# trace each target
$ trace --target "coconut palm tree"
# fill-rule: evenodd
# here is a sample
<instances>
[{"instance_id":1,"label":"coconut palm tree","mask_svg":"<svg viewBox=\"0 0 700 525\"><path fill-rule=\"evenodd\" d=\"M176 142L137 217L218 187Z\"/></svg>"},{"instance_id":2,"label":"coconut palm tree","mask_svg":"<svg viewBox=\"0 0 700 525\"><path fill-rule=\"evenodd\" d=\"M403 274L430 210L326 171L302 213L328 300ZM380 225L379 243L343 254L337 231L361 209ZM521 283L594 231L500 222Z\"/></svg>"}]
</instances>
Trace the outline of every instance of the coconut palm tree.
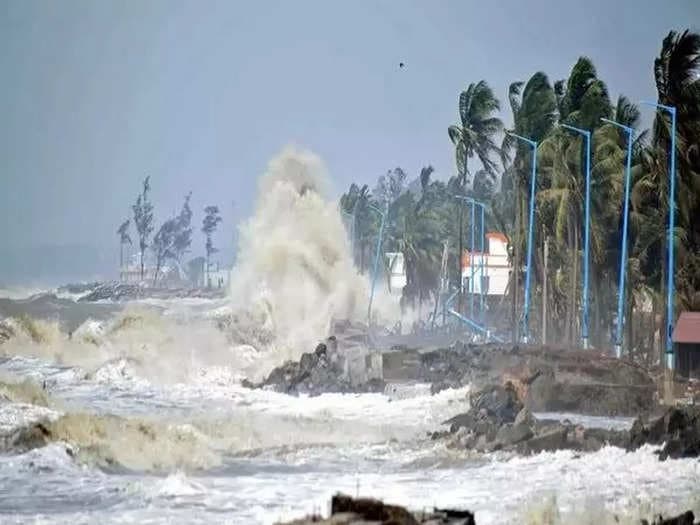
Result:
<instances>
[{"instance_id":1,"label":"coconut palm tree","mask_svg":"<svg viewBox=\"0 0 700 525\"><path fill-rule=\"evenodd\" d=\"M501 184L502 198L493 204L494 214L497 221L508 235L513 255L512 260L514 269L510 285L512 300L511 320L513 328L513 338L518 339L518 315L521 256L524 241L523 228L526 223L524 217L529 189L531 152L529 148L507 133L501 145L501 158L504 168ZM519 81L511 84L508 91L508 97L513 117L513 126L509 131L539 142L549 133L556 119L556 98L547 76L542 72L537 72L525 84Z\"/></svg>"},{"instance_id":2,"label":"coconut palm tree","mask_svg":"<svg viewBox=\"0 0 700 525\"><path fill-rule=\"evenodd\" d=\"M459 192L463 194L470 180L468 165L469 159L475 156L479 159L484 169L493 173L496 169L494 158L500 155L500 150L495 141L497 135L503 130L503 124L500 118L493 115L500 109L500 104L489 85L483 80L475 84L471 83L466 90L460 93L458 106L460 123L448 127L448 134L455 147L455 154L458 176ZM461 278L461 255L463 251L463 207L459 206L459 212L458 267L458 274ZM458 306L461 311L462 305L462 286L460 290Z\"/></svg>"},{"instance_id":3,"label":"coconut palm tree","mask_svg":"<svg viewBox=\"0 0 700 525\"><path fill-rule=\"evenodd\" d=\"M682 308L700 307L700 300L695 291L700 287L700 224L697 220L700 210L700 105L700 35L686 30L681 33L671 31L663 41L661 51L653 63L659 103L677 108L677 118L676 153L677 157L676 190L676 225L674 243L677 255L676 263L678 300ZM668 155L670 140L670 118L666 112L658 112L655 119L652 143L661 162L656 163L659 201L658 205L668 216L668 178L665 173L668 162Z\"/></svg>"}]
</instances>

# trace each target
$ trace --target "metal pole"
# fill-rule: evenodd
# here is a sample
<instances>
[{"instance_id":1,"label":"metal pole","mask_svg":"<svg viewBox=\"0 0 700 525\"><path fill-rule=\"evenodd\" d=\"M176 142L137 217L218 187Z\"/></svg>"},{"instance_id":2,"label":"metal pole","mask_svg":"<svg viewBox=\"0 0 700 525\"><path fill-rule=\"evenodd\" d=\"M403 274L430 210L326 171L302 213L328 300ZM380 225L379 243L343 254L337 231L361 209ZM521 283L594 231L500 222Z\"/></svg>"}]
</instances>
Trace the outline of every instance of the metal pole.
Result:
<instances>
[{"instance_id":1,"label":"metal pole","mask_svg":"<svg viewBox=\"0 0 700 525\"><path fill-rule=\"evenodd\" d=\"M623 225L619 274L617 314L617 319L615 341L615 353L617 358L621 358L624 329L624 313L625 285L627 266L627 248L629 205L629 199L631 176L632 148L634 129L608 119L601 118L601 120L624 130L627 135L627 154L625 172L625 183L623 207Z\"/></svg>"},{"instance_id":2,"label":"metal pole","mask_svg":"<svg viewBox=\"0 0 700 525\"><path fill-rule=\"evenodd\" d=\"M471 228L470 255L470 314L473 320L474 316L474 295L476 290L474 281L475 271L475 202L472 198L470 202L471 206L471 221L470 230Z\"/></svg>"},{"instance_id":3,"label":"metal pole","mask_svg":"<svg viewBox=\"0 0 700 525\"><path fill-rule=\"evenodd\" d=\"M532 251L534 228L534 205L535 201L537 152L536 146L533 146L532 153L532 167L531 180L528 234L527 259L525 291L525 311L524 316L523 339L525 343L528 343L530 291Z\"/></svg>"},{"instance_id":4,"label":"metal pole","mask_svg":"<svg viewBox=\"0 0 700 525\"><path fill-rule=\"evenodd\" d=\"M585 218L584 275L583 304L583 317L582 340L584 350L588 349L589 343L589 272L590 250L590 183L591 171L590 167L591 161L591 137L590 132L586 132L586 178L585 201Z\"/></svg>"},{"instance_id":5,"label":"metal pole","mask_svg":"<svg viewBox=\"0 0 700 525\"><path fill-rule=\"evenodd\" d=\"M532 160L531 183L529 210L528 239L526 266L526 274L525 293L523 323L522 337L522 341L527 344L528 340L530 291L530 284L533 236L535 195L536 185L537 151L537 142L531 140L517 134L506 132L510 135L530 145L532 149ZM513 271L518 272L517 267Z\"/></svg>"},{"instance_id":6,"label":"metal pole","mask_svg":"<svg viewBox=\"0 0 700 525\"><path fill-rule=\"evenodd\" d=\"M485 245L485 206L481 203L481 224L480 247L481 254L480 275L480 312L481 316L480 319L483 324L485 316L484 300L485 296L484 283L484 259L486 256L484 251Z\"/></svg>"},{"instance_id":7,"label":"metal pole","mask_svg":"<svg viewBox=\"0 0 700 525\"><path fill-rule=\"evenodd\" d=\"M584 349L588 349L589 343L589 308L588 299L589 277L589 269L590 231L590 174L591 152L591 132L565 124L561 124L562 127L577 132L586 138L585 183L585 208L584 212L585 216L584 233L584 280L582 294L582 345Z\"/></svg>"},{"instance_id":8,"label":"metal pole","mask_svg":"<svg viewBox=\"0 0 700 525\"><path fill-rule=\"evenodd\" d=\"M378 271L379 260L380 256L382 240L384 229L386 215L388 212L388 201L384 212L372 206L369 207L377 212L381 218L379 234L378 234L373 272L368 309L368 331L371 326L371 315L374 293Z\"/></svg>"},{"instance_id":9,"label":"metal pole","mask_svg":"<svg viewBox=\"0 0 700 525\"><path fill-rule=\"evenodd\" d=\"M642 101L642 104L649 105L667 111L671 117L671 135L669 179L669 216L667 248L667 258L668 262L667 277L667 303L666 326L666 365L669 370L673 370L674 366L674 357L672 337L672 333L674 318L675 275L674 246L675 208L675 185L676 171L675 167L676 159L676 107L665 105L654 102Z\"/></svg>"},{"instance_id":10,"label":"metal pole","mask_svg":"<svg viewBox=\"0 0 700 525\"><path fill-rule=\"evenodd\" d=\"M667 299L667 332L666 347L667 369L674 370L674 357L672 337L672 332L674 320L674 289L675 285L674 246L675 210L675 170L676 148L675 144L676 136L676 107L669 107L672 121L670 170L669 205L668 252L668 270Z\"/></svg>"}]
</instances>

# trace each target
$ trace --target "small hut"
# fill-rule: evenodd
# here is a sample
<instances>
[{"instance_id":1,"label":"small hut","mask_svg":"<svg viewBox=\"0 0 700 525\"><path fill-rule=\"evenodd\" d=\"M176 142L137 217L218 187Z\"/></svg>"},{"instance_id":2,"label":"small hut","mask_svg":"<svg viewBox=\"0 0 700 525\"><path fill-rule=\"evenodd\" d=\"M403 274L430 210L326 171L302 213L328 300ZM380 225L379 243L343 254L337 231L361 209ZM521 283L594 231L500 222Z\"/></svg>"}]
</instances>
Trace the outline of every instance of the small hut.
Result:
<instances>
[{"instance_id":1,"label":"small hut","mask_svg":"<svg viewBox=\"0 0 700 525\"><path fill-rule=\"evenodd\" d=\"M672 340L674 344L676 359L676 373L682 377L700 379L700 312L682 312L676 324L672 334Z\"/></svg>"}]
</instances>

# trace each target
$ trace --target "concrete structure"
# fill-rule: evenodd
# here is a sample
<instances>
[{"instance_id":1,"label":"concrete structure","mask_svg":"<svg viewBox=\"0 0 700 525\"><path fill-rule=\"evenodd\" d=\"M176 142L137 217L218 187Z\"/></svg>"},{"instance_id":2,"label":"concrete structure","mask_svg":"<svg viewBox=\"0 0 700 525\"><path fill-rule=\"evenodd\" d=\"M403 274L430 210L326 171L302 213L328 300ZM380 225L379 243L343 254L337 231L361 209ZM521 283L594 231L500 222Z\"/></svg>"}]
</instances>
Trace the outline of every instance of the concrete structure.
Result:
<instances>
[{"instance_id":1,"label":"concrete structure","mask_svg":"<svg viewBox=\"0 0 700 525\"><path fill-rule=\"evenodd\" d=\"M676 324L672 334L672 340L674 345L676 360L676 373L682 377L700 379L700 312L682 312Z\"/></svg>"},{"instance_id":2,"label":"concrete structure","mask_svg":"<svg viewBox=\"0 0 700 525\"><path fill-rule=\"evenodd\" d=\"M479 294L484 293L490 296L503 296L506 292L512 268L508 262L507 240L504 234L496 232L490 232L486 234L487 253L476 252L472 253L465 249L462 260L462 281L465 292ZM481 269L483 265L483 274Z\"/></svg>"},{"instance_id":3,"label":"concrete structure","mask_svg":"<svg viewBox=\"0 0 700 525\"><path fill-rule=\"evenodd\" d=\"M407 279L404 255L402 252L389 252L384 254L387 260L387 267L389 274L389 283L390 293L394 294L395 293L401 294L403 289L407 283Z\"/></svg>"}]
</instances>

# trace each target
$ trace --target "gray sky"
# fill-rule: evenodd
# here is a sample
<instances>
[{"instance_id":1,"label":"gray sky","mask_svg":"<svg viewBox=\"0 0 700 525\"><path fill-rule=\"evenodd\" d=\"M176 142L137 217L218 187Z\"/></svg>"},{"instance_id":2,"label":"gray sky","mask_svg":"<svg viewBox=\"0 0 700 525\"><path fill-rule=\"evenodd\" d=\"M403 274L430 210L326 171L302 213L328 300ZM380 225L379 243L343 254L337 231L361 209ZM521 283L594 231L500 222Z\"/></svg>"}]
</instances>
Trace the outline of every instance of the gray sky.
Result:
<instances>
[{"instance_id":1,"label":"gray sky","mask_svg":"<svg viewBox=\"0 0 700 525\"><path fill-rule=\"evenodd\" d=\"M224 229L252 213L257 179L270 157L289 142L313 149L325 159L338 194L352 181L373 183L378 175L399 164L413 176L429 162L444 176L453 172L453 151L445 130L456 118L457 95L470 82L486 79L502 99L504 120L510 117L505 94L508 84L543 69L553 80L564 78L579 55L590 56L615 97L621 92L635 100L655 97L651 66L666 32L700 22L699 0L558 1L369 1L288 0L224 1L54 1L6 0L0 3L0 170L2 186L0 193L0 282L11 280L20 267L18 254L29 245L70 244L93 246L101 252L101 266L118 254L116 227L128 215L142 177L151 174L157 222L180 207L183 195L192 189L197 226L204 205L218 204L225 218L219 244L230 250L232 234ZM192 252L202 252L203 241L198 235Z\"/></svg>"}]
</instances>

